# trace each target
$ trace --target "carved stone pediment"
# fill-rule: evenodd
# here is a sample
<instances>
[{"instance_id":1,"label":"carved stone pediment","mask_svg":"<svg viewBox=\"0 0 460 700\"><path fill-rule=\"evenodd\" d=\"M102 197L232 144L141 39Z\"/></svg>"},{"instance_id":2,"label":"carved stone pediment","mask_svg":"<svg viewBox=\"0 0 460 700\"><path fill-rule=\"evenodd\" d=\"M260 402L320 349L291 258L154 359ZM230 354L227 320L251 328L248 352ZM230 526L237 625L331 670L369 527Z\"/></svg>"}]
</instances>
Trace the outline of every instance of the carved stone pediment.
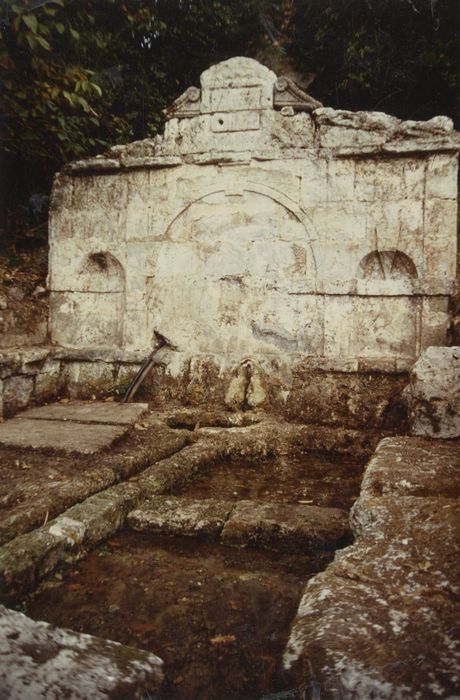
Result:
<instances>
[{"instance_id":1,"label":"carved stone pediment","mask_svg":"<svg viewBox=\"0 0 460 700\"><path fill-rule=\"evenodd\" d=\"M190 87L180 96L166 109L163 111L168 118L184 118L197 116L200 112L200 105L201 91L198 87Z\"/></svg>"},{"instance_id":2,"label":"carved stone pediment","mask_svg":"<svg viewBox=\"0 0 460 700\"><path fill-rule=\"evenodd\" d=\"M322 103L316 100L300 89L292 79L286 76L281 76L276 81L274 87L274 105L275 109L281 109L284 107L291 107L297 110L311 112L323 106Z\"/></svg>"}]
</instances>

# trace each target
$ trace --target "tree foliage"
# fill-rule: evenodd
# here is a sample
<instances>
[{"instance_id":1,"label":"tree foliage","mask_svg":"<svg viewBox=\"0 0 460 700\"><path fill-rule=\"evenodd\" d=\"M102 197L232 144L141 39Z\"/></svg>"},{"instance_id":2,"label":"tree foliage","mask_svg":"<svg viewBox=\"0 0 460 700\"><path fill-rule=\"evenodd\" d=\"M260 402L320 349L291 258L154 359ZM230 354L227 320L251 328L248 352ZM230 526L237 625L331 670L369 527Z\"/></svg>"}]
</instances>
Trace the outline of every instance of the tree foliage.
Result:
<instances>
[{"instance_id":1,"label":"tree foliage","mask_svg":"<svg viewBox=\"0 0 460 700\"><path fill-rule=\"evenodd\" d=\"M381 109L405 118L424 119L441 112L458 118L458 0L255 0L12 0L0 0L0 77L2 88L2 109L0 115L0 160L3 229L18 203L25 201L31 192L48 191L53 173L69 160L101 152L109 145L152 136L161 128L163 108L190 85L198 84L200 72L211 64L234 55L250 55L266 63L278 73L290 72L306 86L314 78L310 91L329 106L353 109Z\"/></svg>"},{"instance_id":2,"label":"tree foliage","mask_svg":"<svg viewBox=\"0 0 460 700\"><path fill-rule=\"evenodd\" d=\"M330 3L319 0L297 0L291 15L291 21L285 41L286 49L298 68L313 71L316 75L314 86L316 95L326 104L339 108L387 111L402 118L425 119L438 114L447 114L459 121L458 100L460 84L458 63L460 52L458 28L460 24L460 4L455 0L336 0Z\"/></svg>"}]
</instances>

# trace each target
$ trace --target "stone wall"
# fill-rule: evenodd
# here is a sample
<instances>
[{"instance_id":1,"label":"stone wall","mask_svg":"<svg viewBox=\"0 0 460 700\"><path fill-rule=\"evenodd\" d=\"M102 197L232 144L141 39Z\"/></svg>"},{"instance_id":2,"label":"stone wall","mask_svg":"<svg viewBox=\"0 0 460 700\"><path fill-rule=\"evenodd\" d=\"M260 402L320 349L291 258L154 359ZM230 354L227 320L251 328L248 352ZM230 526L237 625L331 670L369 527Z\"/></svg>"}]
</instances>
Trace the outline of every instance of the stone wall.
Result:
<instances>
[{"instance_id":1,"label":"stone wall","mask_svg":"<svg viewBox=\"0 0 460 700\"><path fill-rule=\"evenodd\" d=\"M102 346L119 354L149 354L161 336L173 348L163 365L166 381L182 382L198 364L222 383L229 406L235 391L240 404L246 399L238 391L248 373L254 378L253 403L259 405L268 399L267 386L277 386L280 398L288 398L296 372L308 361L310 367L336 372L406 372L425 347L446 343L448 297L455 279L457 166L459 140L446 116L423 122L402 121L381 113L335 111L320 105L290 82L249 58L234 58L210 68L201 75L201 89L191 87L169 108L164 136L113 148L105 155L71 164L57 176L53 191L50 230L50 328L52 343L86 352Z\"/></svg>"}]
</instances>

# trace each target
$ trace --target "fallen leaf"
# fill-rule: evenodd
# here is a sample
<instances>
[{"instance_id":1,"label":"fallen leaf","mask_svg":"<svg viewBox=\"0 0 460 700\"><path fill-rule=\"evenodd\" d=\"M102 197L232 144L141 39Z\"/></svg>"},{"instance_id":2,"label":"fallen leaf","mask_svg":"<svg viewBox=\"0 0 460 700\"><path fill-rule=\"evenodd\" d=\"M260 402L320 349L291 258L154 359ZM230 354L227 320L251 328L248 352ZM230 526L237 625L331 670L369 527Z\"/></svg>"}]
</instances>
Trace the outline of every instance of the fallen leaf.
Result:
<instances>
[{"instance_id":1,"label":"fallen leaf","mask_svg":"<svg viewBox=\"0 0 460 700\"><path fill-rule=\"evenodd\" d=\"M227 644L232 643L236 641L236 637L233 635L218 635L210 639L211 644L216 645Z\"/></svg>"},{"instance_id":2,"label":"fallen leaf","mask_svg":"<svg viewBox=\"0 0 460 700\"><path fill-rule=\"evenodd\" d=\"M84 586L80 583L74 582L76 583L68 583L65 587L69 590L73 590L75 591L80 589Z\"/></svg>"},{"instance_id":3,"label":"fallen leaf","mask_svg":"<svg viewBox=\"0 0 460 700\"><path fill-rule=\"evenodd\" d=\"M134 631L138 633L142 633L155 631L156 627L157 629L157 624L154 622L151 622L147 623L134 623L130 625L130 628Z\"/></svg>"}]
</instances>

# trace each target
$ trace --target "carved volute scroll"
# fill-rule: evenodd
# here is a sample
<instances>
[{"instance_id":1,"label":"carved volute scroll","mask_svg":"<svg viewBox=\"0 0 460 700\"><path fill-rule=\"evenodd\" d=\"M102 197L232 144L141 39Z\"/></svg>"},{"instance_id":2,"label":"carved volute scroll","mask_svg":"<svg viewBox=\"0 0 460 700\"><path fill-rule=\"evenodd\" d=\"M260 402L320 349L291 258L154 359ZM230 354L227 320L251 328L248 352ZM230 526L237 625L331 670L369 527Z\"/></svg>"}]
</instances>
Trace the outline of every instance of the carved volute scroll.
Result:
<instances>
[{"instance_id":1,"label":"carved volute scroll","mask_svg":"<svg viewBox=\"0 0 460 700\"><path fill-rule=\"evenodd\" d=\"M274 87L274 108L281 109L284 107L291 107L296 110L310 112L323 106L322 103L316 100L299 88L293 80L286 76L281 76L276 81Z\"/></svg>"},{"instance_id":2,"label":"carved volute scroll","mask_svg":"<svg viewBox=\"0 0 460 700\"><path fill-rule=\"evenodd\" d=\"M191 86L164 111L168 119L173 118L183 119L205 114L245 111L256 111L289 107L297 111L311 112L323 105L303 91L291 78L284 76L278 78L267 68L248 58L237 57L213 66L201 75L201 89Z\"/></svg>"},{"instance_id":3,"label":"carved volute scroll","mask_svg":"<svg viewBox=\"0 0 460 700\"><path fill-rule=\"evenodd\" d=\"M167 118L187 118L197 116L200 112L200 104L201 92L199 88L191 86L169 106L164 112Z\"/></svg>"}]
</instances>

